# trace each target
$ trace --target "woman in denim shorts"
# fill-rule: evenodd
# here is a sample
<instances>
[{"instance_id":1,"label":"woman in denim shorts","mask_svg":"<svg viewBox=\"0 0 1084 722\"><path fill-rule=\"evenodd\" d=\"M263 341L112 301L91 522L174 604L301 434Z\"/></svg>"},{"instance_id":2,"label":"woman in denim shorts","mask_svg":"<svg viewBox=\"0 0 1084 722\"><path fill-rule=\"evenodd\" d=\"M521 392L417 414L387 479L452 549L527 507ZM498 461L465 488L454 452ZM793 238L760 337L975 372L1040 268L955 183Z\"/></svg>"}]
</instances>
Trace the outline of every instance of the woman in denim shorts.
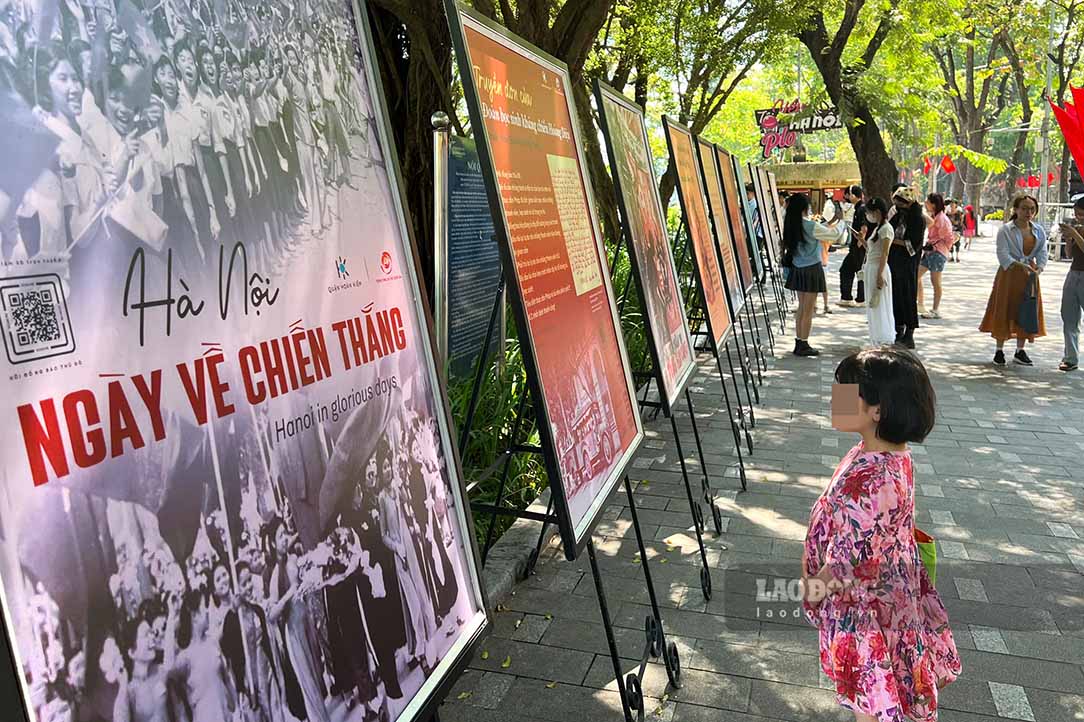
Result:
<instances>
[{"instance_id":1,"label":"woman in denim shorts","mask_svg":"<svg viewBox=\"0 0 1084 722\"><path fill-rule=\"evenodd\" d=\"M927 198L925 204L925 220L927 227L927 242L924 248L925 252L920 263L918 283L918 308L921 318L934 319L940 318L939 309L942 297L942 275L955 239L951 222L945 211L945 201L940 193L932 193ZM924 306L924 293L923 278L928 270L934 290L933 310L927 312Z\"/></svg>"}]
</instances>

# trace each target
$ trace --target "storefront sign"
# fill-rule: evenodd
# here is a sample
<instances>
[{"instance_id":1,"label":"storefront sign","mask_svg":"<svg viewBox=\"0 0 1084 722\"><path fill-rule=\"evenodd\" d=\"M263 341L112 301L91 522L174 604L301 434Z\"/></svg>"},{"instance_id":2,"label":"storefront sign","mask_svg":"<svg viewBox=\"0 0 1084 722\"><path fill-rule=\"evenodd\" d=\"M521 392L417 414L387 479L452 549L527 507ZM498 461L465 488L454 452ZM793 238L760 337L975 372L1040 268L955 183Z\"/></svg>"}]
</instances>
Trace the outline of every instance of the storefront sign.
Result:
<instances>
[{"instance_id":1,"label":"storefront sign","mask_svg":"<svg viewBox=\"0 0 1084 722\"><path fill-rule=\"evenodd\" d=\"M776 101L772 108L754 111L755 121L762 134L761 141L763 157L769 158L773 151L786 149L795 145L798 134L811 133L837 129L843 127L841 113L833 107L812 108L796 100L787 102L780 99Z\"/></svg>"},{"instance_id":2,"label":"storefront sign","mask_svg":"<svg viewBox=\"0 0 1084 722\"><path fill-rule=\"evenodd\" d=\"M189 17L146 18L122 0L117 8L128 39L109 38L112 66L92 70L84 90L72 59L53 49L26 50L50 82L13 101L33 110L36 137L53 137L52 150L0 169L0 178L33 177L31 188L11 204L17 236L6 236L0 274L2 457L0 505L0 599L28 713L36 720L230 720L382 718L404 722L427 718L487 625L465 496L423 304L364 6L311 0L301 22L294 3L272 2L248 18L267 31L251 38L196 35ZM74 35L106 32L77 20L56 29ZM20 703L5 695L5 716ZM110 93L94 96L109 75Z\"/></svg>"}]
</instances>

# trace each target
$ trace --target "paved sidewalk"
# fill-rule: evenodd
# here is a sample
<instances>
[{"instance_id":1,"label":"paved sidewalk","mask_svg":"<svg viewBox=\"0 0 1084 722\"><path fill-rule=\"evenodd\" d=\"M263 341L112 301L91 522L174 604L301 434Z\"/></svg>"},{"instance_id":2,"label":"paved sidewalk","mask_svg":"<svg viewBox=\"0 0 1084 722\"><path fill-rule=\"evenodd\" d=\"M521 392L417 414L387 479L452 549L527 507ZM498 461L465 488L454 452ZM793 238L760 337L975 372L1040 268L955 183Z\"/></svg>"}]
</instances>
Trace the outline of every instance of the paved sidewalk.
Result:
<instances>
[{"instance_id":1,"label":"paved sidewalk","mask_svg":"<svg viewBox=\"0 0 1084 722\"><path fill-rule=\"evenodd\" d=\"M939 425L923 445L915 447L917 523L939 540L938 589L948 609L963 662L963 677L941 694L943 722L992 722L997 719L1067 722L1084 720L1084 415L1084 371L1066 375L1055 370L1061 356L1060 289L1068 264L1052 263L1042 278L1048 336L1028 350L1037 366L994 368L992 341L977 331L996 266L990 239L982 239L960 264L948 264L943 320L924 322L915 337L939 395ZM707 372L693 382L700 432L705 436L707 469L719 491L725 533L705 537L714 585L713 598L705 603L699 587L699 556L669 424L663 418L649 424L649 439L632 472L638 509L668 637L679 645L684 673L683 689L668 689L662 665L650 664L644 686L648 719L687 722L848 720L819 670L816 631L794 615L794 604L757 602L757 583L798 574L808 512L841 457L855 440L829 428L829 396L835 364L865 340L865 312L834 307L832 316L816 316L812 342L824 352L817 360L791 357L792 337L777 339L778 357L766 375L756 413L755 451L747 460L749 491L740 494L717 376ZM587 558L568 564L551 548L533 577L520 584L496 614L496 629L441 709L444 722L622 720ZM595 538L626 673L638 664L648 601L624 492L618 491ZM684 449L694 474L698 467L688 417L680 416ZM837 252L828 283L838 298Z\"/></svg>"}]
</instances>

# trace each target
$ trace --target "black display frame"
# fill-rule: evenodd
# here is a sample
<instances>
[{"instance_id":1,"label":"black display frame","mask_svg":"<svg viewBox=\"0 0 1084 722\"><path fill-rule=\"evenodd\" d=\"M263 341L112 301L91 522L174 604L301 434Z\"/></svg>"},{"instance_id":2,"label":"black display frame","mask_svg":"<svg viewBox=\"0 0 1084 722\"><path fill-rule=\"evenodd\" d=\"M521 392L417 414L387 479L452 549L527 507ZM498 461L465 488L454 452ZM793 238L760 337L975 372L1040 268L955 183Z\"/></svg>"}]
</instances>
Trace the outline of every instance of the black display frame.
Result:
<instances>
[{"instance_id":1,"label":"black display frame","mask_svg":"<svg viewBox=\"0 0 1084 722\"><path fill-rule=\"evenodd\" d=\"M723 347L735 330L736 320L730 309L730 300L725 277L725 271L718 257L718 249L714 248L719 266L721 285L719 291L726 299L726 305L729 316L729 326L724 333L717 337L707 307L704 275L694 248L690 254L697 282L700 286L700 292L704 297L704 321L707 325L710 337L717 348ZM699 168L698 154L696 147L696 137L688 127L663 115L662 120L669 155L675 166L676 189L683 219L688 219L688 201L684 194L694 189L684 189L680 176L676 170L675 156L671 134L675 131L688 135L693 146L694 160ZM702 178L698 173L698 187L695 191L700 193L706 209L708 205ZM695 247L695 242L692 238L692 231L685 220L686 230L689 235L689 243Z\"/></svg>"},{"instance_id":2,"label":"black display frame","mask_svg":"<svg viewBox=\"0 0 1084 722\"><path fill-rule=\"evenodd\" d=\"M766 174L760 166L750 165L749 169L758 203L758 213L764 233L764 238L770 261L774 267L779 267L779 231L777 227L777 218L774 210L769 204L769 192L766 187L767 183Z\"/></svg>"},{"instance_id":3,"label":"black display frame","mask_svg":"<svg viewBox=\"0 0 1084 722\"><path fill-rule=\"evenodd\" d=\"M744 187L741 182L741 175L732 155L719 145L715 143L715 155L719 167L720 179L724 197L724 204L727 208L732 240L736 253L738 253L739 244L744 243L750 262L750 278L744 278L744 270L739 258L739 275L742 275L746 294L750 293L756 284L756 279L762 275L762 267L755 241L750 240L752 229L747 226L749 216L746 212ZM728 188L725 176L722 171L724 167L729 167L731 177L736 188ZM737 208L737 214L740 220L739 227L735 228L731 207ZM739 232L742 238L738 240Z\"/></svg>"},{"instance_id":4,"label":"black display frame","mask_svg":"<svg viewBox=\"0 0 1084 722\"><path fill-rule=\"evenodd\" d=\"M615 154L609 121L604 106L605 100L609 100L638 115L643 134L644 146L655 183L653 195L665 230L666 214L658 197L656 176L648 142L645 109L631 100L608 84L597 79L593 82L601 131L603 136L615 191L622 231L628 251L633 274L641 300L645 298L644 268L633 235L630 217L619 174L616 170L618 161ZM688 315L679 293L678 301L684 330L690 353L690 362L676 384L672 394L666 388L663 378L661 358L655 333L650 321L644 323L643 328L651 354L656 382L662 402L670 413L680 400L696 372L696 351L689 332ZM680 282L672 249L667 238L665 240L670 267L676 288L680 290ZM645 300L645 317L647 313Z\"/></svg>"},{"instance_id":5,"label":"black display frame","mask_svg":"<svg viewBox=\"0 0 1084 722\"><path fill-rule=\"evenodd\" d=\"M743 281L736 247L734 246L728 218L724 217L721 222L716 217L716 210L711 202L708 169L705 165L703 154L706 150L709 154L717 183L720 200L723 206L722 213L727 216L722 180L714 145L701 136L694 136L694 149L709 214L709 218L714 236L723 282L731 313L732 321L736 323L748 300L747 290L743 287ZM728 236L728 246L733 257L740 302L736 302L730 279L727 272L723 254L724 234ZM725 229L720 224L726 224Z\"/></svg>"},{"instance_id":6,"label":"black display frame","mask_svg":"<svg viewBox=\"0 0 1084 722\"><path fill-rule=\"evenodd\" d=\"M453 417L447 391L446 375L437 357L434 320L420 283L422 264L412 225L407 222L408 208L399 156L396 151L370 23L369 0L348 0L347 5L353 13L354 26L365 67L364 71L377 121L377 142L383 155L396 218L405 251L409 251L412 263L405 270L417 315L425 324L423 360L428 360L427 374L438 406L435 410L449 472L458 490L458 525L462 534L468 565L468 581L472 586L484 621L469 636L449 663L438 662L433 674L444 664L444 674L435 682L427 678L414 699L403 710L395 722L427 722L438 717L438 709L468 666L477 649L493 628L493 618L481 574L481 565L473 519L467 501L467 489L457 446L451 437ZM10 626L11 619L5 595L0 591L0 697L4 701L6 714L14 708L23 716L10 722L35 722L37 718L29 704L30 692L17 662ZM19 704L8 706L9 688L15 691L14 700Z\"/></svg>"},{"instance_id":7,"label":"black display frame","mask_svg":"<svg viewBox=\"0 0 1084 722\"><path fill-rule=\"evenodd\" d=\"M573 85L567 64L522 39L481 13L454 0L444 0L444 4L469 116L487 188L487 193L504 266L505 286L516 323L533 408L559 532L566 559L575 560L587 546L610 498L627 473L645 437L642 419L639 413L631 367L616 306L616 299L606 264L605 248L595 212L596 206L583 152L582 134L572 92ZM557 447L542 385L535 345L517 275L510 235L477 86L471 69L473 65L466 39L464 18L473 23L493 40L549 68L563 83L572 134L575 145L601 266L603 280L627 385L629 403L636 423L636 434L596 496L578 532L571 516L563 478L558 460Z\"/></svg>"}]
</instances>

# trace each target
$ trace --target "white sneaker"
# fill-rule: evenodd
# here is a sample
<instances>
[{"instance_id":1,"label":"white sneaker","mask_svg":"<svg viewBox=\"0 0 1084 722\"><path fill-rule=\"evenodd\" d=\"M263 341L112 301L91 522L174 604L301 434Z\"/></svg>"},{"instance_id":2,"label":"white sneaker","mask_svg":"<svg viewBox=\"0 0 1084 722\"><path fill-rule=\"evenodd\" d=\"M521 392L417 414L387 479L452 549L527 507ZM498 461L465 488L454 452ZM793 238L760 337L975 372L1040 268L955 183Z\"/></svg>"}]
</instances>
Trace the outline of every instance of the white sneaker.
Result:
<instances>
[{"instance_id":1,"label":"white sneaker","mask_svg":"<svg viewBox=\"0 0 1084 722\"><path fill-rule=\"evenodd\" d=\"M852 300L841 300L836 304L841 307L848 308L855 307L856 303Z\"/></svg>"},{"instance_id":2,"label":"white sneaker","mask_svg":"<svg viewBox=\"0 0 1084 722\"><path fill-rule=\"evenodd\" d=\"M854 303L854 307L859 308L865 308L866 306L866 302L862 301L864 302L856 302Z\"/></svg>"}]
</instances>

